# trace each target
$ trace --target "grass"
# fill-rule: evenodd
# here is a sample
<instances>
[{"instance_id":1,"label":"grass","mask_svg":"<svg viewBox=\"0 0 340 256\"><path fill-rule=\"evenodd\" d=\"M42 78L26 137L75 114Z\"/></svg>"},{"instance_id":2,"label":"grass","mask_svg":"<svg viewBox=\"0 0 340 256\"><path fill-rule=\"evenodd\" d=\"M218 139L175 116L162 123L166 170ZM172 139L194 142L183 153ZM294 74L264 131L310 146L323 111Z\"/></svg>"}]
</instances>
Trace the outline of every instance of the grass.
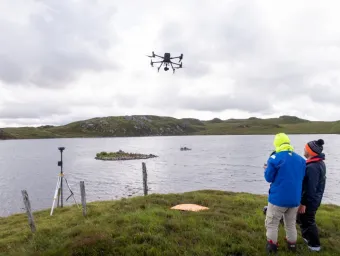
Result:
<instances>
[{"instance_id":1,"label":"grass","mask_svg":"<svg viewBox=\"0 0 340 256\"><path fill-rule=\"evenodd\" d=\"M162 136L185 135L224 135L229 134L233 135L252 134L274 134L280 132L285 132L291 134L340 134L340 121L329 122L311 121L292 116L282 116L278 118L261 119L253 117L248 119L235 119L223 120L216 118L206 121L190 118L177 119L172 117L167 117L148 115L135 115L133 116L114 116L90 119L71 123L66 125L58 126L24 127L15 128L11 127L0 129L0 139L31 139L54 138L91 137L110 137L143 136Z\"/></svg>"},{"instance_id":2,"label":"grass","mask_svg":"<svg viewBox=\"0 0 340 256\"><path fill-rule=\"evenodd\" d=\"M264 255L265 240L264 216L262 211L263 207L267 202L266 197L240 193L234 193L218 191L196 191L182 194L176 194L160 195L154 194L144 197L137 197L115 201L95 202L87 205L88 217L83 217L80 209L75 206L55 209L54 215L50 218L48 210L34 213L37 231L34 235L30 233L26 216L22 214L15 215L5 218L0 218L0 255L127 255L131 256L138 255L206 255L222 256L229 255ZM340 255L340 207L329 205L322 205L317 215L317 223L319 227L323 251L320 255ZM183 212L169 209L173 206L181 203L194 203L209 207L209 210L200 212ZM298 249L298 255L310 255L302 241L299 232ZM284 245L284 231L281 225L280 230L280 244ZM279 255L291 255L286 250L285 246L281 246Z\"/></svg>"},{"instance_id":3,"label":"grass","mask_svg":"<svg viewBox=\"0 0 340 256\"><path fill-rule=\"evenodd\" d=\"M150 154L147 155L145 154L134 153L130 153L119 150L120 151L114 152L106 152L104 151L96 154L96 159L104 159L102 160L109 159L113 160L128 159L143 159L155 157L157 156Z\"/></svg>"}]
</instances>

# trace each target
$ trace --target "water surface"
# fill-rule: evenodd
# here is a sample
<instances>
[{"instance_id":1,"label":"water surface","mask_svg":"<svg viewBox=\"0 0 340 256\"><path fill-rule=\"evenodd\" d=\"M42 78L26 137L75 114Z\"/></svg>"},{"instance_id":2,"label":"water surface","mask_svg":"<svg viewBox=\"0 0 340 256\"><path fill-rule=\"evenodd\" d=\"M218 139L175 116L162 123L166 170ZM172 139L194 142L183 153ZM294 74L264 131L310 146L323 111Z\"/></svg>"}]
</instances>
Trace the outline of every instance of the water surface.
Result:
<instances>
[{"instance_id":1,"label":"water surface","mask_svg":"<svg viewBox=\"0 0 340 256\"><path fill-rule=\"evenodd\" d=\"M213 189L264 194L268 192L269 184L264 180L262 167L273 148L272 144L273 136L263 135L246 135L244 136L200 136L166 137L114 138L15 140L0 141L0 216L6 216L13 213L24 212L21 194L22 189L27 189L33 210L37 210L51 207L60 168L56 165L60 158L60 153L57 148L61 146L67 147L63 154L65 175L75 195L77 201L80 202L79 181L85 181L87 201L118 199L124 197L143 195L142 172L142 162L145 161L148 171L148 185L151 193L174 193L205 189ZM325 142L325 149L327 168L327 183L323 203L331 203L340 205L340 169L339 165L340 157L337 151L340 147L339 135L290 135L292 142L297 153L302 153L304 145L308 140L323 138ZM159 155L159 157L145 160L117 161L101 161L93 159L98 151L116 151L120 149L125 151ZM193 151L179 151L180 146L190 147ZM68 197L69 193L68 189L64 187L64 198ZM71 198L66 204L73 203Z\"/></svg>"}]
</instances>

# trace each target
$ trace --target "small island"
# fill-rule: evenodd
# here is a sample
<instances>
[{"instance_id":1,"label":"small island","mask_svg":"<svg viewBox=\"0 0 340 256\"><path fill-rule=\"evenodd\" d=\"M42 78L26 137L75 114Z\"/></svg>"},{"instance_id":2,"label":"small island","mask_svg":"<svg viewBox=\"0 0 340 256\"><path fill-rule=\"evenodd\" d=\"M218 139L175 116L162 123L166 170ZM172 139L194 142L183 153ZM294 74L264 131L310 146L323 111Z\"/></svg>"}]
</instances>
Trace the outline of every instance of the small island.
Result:
<instances>
[{"instance_id":1,"label":"small island","mask_svg":"<svg viewBox=\"0 0 340 256\"><path fill-rule=\"evenodd\" d=\"M103 152L97 153L95 159L98 160L112 161L127 160L145 159L157 157L156 155L151 154L147 154L131 153L125 152L121 150L120 150L116 152Z\"/></svg>"}]
</instances>

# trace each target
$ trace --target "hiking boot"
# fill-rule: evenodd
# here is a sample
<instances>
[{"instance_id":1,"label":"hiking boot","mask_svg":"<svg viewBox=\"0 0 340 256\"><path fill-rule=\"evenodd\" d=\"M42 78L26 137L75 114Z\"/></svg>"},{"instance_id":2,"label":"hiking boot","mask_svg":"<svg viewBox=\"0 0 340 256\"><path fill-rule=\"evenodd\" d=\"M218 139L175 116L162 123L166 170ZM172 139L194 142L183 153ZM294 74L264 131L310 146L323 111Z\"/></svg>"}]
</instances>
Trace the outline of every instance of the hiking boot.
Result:
<instances>
[{"instance_id":1,"label":"hiking boot","mask_svg":"<svg viewBox=\"0 0 340 256\"><path fill-rule=\"evenodd\" d=\"M286 239L288 238L285 238L287 245L288 250L294 252L296 252L297 248L296 250L296 243L290 242Z\"/></svg>"},{"instance_id":2,"label":"hiking boot","mask_svg":"<svg viewBox=\"0 0 340 256\"><path fill-rule=\"evenodd\" d=\"M322 249L321 248L320 246L314 247L316 246L310 246L308 245L309 250L312 251L318 252Z\"/></svg>"},{"instance_id":3,"label":"hiking boot","mask_svg":"<svg viewBox=\"0 0 340 256\"><path fill-rule=\"evenodd\" d=\"M271 241L267 241L266 250L268 254L276 254L278 249L278 245L277 243L275 244L270 240Z\"/></svg>"},{"instance_id":4,"label":"hiking boot","mask_svg":"<svg viewBox=\"0 0 340 256\"><path fill-rule=\"evenodd\" d=\"M303 241L307 244L308 248L310 251L314 251L319 252L321 250L321 246L311 246L308 239L304 237L302 237Z\"/></svg>"}]
</instances>

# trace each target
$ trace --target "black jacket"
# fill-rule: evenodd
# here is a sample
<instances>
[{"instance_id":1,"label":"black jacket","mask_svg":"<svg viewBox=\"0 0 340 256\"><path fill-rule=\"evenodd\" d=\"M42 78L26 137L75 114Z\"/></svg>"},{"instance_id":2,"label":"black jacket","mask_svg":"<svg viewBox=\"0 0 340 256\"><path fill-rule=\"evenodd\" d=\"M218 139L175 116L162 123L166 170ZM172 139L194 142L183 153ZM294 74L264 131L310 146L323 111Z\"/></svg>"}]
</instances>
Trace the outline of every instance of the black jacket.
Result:
<instances>
[{"instance_id":1,"label":"black jacket","mask_svg":"<svg viewBox=\"0 0 340 256\"><path fill-rule=\"evenodd\" d=\"M326 179L326 166L324 162L325 156L323 153L306 161L306 172L303 183L302 194L301 204L306 206L306 211L316 211L320 205L323 195L325 189Z\"/></svg>"}]
</instances>

